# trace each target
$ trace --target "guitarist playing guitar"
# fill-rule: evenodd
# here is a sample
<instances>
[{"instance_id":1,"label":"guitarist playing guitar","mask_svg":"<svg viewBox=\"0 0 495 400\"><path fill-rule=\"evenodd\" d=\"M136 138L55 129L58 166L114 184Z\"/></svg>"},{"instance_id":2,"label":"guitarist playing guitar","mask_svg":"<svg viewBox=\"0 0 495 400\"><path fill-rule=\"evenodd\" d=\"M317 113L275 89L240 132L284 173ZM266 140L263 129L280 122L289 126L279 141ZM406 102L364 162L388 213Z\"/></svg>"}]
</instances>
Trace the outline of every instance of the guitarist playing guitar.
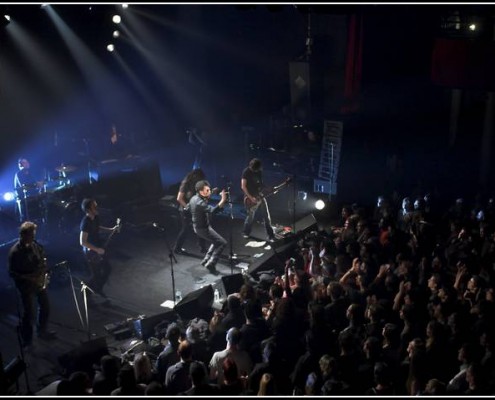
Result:
<instances>
[{"instance_id":1,"label":"guitarist playing guitar","mask_svg":"<svg viewBox=\"0 0 495 400\"><path fill-rule=\"evenodd\" d=\"M264 188L262 173L262 165L261 160L257 158L250 159L249 166L245 168L242 173L241 184L241 188L245 196L245 202L247 209L247 214L243 228L243 235L246 239L250 236L255 217L256 212L259 208L263 221L269 242L274 240L274 233L271 224L267 208L262 199L262 192Z\"/></svg>"},{"instance_id":2,"label":"guitarist playing guitar","mask_svg":"<svg viewBox=\"0 0 495 400\"><path fill-rule=\"evenodd\" d=\"M113 234L120 230L120 220L117 220L117 224L111 228L100 225L100 220L98 212L98 205L95 199L89 198L85 198L81 204L81 208L85 214L80 223L80 244L86 257L91 276L88 281L88 287L103 297L107 297L103 290L103 287L107 281L111 271L111 266L105 254L105 248ZM105 244L103 244L100 235L100 230L111 232Z\"/></svg>"}]
</instances>

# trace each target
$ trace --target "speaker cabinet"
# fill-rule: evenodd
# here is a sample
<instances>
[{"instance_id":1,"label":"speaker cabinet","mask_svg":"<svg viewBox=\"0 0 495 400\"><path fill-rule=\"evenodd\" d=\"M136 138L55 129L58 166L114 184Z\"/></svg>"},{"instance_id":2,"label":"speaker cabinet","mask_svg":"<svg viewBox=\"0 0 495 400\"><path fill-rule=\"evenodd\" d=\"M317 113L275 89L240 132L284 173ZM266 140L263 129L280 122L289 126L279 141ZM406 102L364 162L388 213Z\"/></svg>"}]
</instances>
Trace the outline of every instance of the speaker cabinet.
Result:
<instances>
[{"instance_id":1,"label":"speaker cabinet","mask_svg":"<svg viewBox=\"0 0 495 400\"><path fill-rule=\"evenodd\" d=\"M175 312L184 320L190 320L197 317L209 320L212 311L213 299L213 289L211 284L209 285L189 293L178 303L174 307Z\"/></svg>"},{"instance_id":2,"label":"speaker cabinet","mask_svg":"<svg viewBox=\"0 0 495 400\"><path fill-rule=\"evenodd\" d=\"M296 234L300 234L305 233L317 228L317 223L316 219L313 214L308 214L308 215L297 221L296 220L295 227L295 232Z\"/></svg>"},{"instance_id":3,"label":"speaker cabinet","mask_svg":"<svg viewBox=\"0 0 495 400\"><path fill-rule=\"evenodd\" d=\"M148 338L157 336L157 332L154 331L156 326L165 322L169 323L173 322L177 320L177 315L175 311L171 310L166 312L136 320L134 322L134 330L138 338L144 340L148 339Z\"/></svg>"},{"instance_id":4,"label":"speaker cabinet","mask_svg":"<svg viewBox=\"0 0 495 400\"><path fill-rule=\"evenodd\" d=\"M82 343L80 346L58 357L59 364L64 368L64 375L68 376L74 372L79 371L87 372L90 376L94 375L93 363L99 365L101 357L109 353L105 337L100 337Z\"/></svg>"},{"instance_id":5,"label":"speaker cabinet","mask_svg":"<svg viewBox=\"0 0 495 400\"><path fill-rule=\"evenodd\" d=\"M233 293L239 293L240 289L244 283L244 278L241 272L236 274L225 276L224 275L215 287L215 288L219 290L220 296L221 298L225 298L229 295Z\"/></svg>"},{"instance_id":6,"label":"speaker cabinet","mask_svg":"<svg viewBox=\"0 0 495 400\"><path fill-rule=\"evenodd\" d=\"M276 241L284 243L280 246L272 246L272 250L264 254L248 266L248 273L255 277L260 273L264 271L275 270L279 275L283 272L286 260L290 257L297 243L297 237L293 236L290 236L282 241Z\"/></svg>"}]
</instances>

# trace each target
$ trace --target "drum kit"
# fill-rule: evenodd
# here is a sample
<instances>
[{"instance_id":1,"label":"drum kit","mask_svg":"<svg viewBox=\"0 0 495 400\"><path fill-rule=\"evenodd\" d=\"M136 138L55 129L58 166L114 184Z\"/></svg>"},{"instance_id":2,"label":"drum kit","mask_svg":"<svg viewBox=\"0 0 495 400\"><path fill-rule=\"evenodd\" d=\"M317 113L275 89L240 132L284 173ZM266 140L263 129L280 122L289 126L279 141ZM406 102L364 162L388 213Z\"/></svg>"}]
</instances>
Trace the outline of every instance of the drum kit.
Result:
<instances>
[{"instance_id":1,"label":"drum kit","mask_svg":"<svg viewBox=\"0 0 495 400\"><path fill-rule=\"evenodd\" d=\"M59 174L56 178L33 183L22 186L23 197L18 199L18 205L21 219L26 220L30 219L42 223L50 225L61 233L67 233L72 228L66 225L70 222L75 222L73 217L80 216L75 212L79 211L74 191L74 185L70 178L70 174L78 169L76 166L62 164L53 169Z\"/></svg>"}]
</instances>

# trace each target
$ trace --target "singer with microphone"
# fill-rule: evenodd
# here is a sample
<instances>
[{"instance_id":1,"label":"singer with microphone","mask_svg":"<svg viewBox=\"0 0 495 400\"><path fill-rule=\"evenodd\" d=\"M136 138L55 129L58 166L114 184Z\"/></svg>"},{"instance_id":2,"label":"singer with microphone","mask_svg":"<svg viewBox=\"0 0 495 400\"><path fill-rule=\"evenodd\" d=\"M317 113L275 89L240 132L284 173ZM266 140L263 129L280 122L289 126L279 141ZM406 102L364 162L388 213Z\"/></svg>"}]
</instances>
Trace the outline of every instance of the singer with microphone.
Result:
<instances>
[{"instance_id":1,"label":"singer with microphone","mask_svg":"<svg viewBox=\"0 0 495 400\"><path fill-rule=\"evenodd\" d=\"M223 251L227 243L225 239L212 228L211 223L211 219L212 215L220 211L227 201L227 194L225 190L220 191L221 200L215 207L208 204L211 194L211 188L209 182L205 180L200 180L195 186L196 194L190 199L189 206L191 213L194 232L200 237L208 241L212 242L204 258L201 262L201 265L205 266L212 274L217 275L216 265L219 257Z\"/></svg>"},{"instance_id":2,"label":"singer with microphone","mask_svg":"<svg viewBox=\"0 0 495 400\"><path fill-rule=\"evenodd\" d=\"M247 214L244 222L243 231L244 238L249 238L255 218L257 210L260 210L261 217L263 221L267 235L269 241L274 241L274 232L270 222L267 209L262 198L262 191L264 188L262 172L263 171L261 159L253 158L242 172L241 184L241 188L245 196L245 202Z\"/></svg>"},{"instance_id":3,"label":"singer with microphone","mask_svg":"<svg viewBox=\"0 0 495 400\"><path fill-rule=\"evenodd\" d=\"M189 233L193 232L191 213L189 207L189 202L195 193L195 186L198 181L207 179L204 172L201 168L196 168L189 172L182 180L179 188L176 200L179 205L179 208L181 227L174 246L174 253L179 254L187 254L187 250L182 247ZM198 243L201 253L205 254L207 250L206 246L206 242L204 238L198 236Z\"/></svg>"},{"instance_id":4,"label":"singer with microphone","mask_svg":"<svg viewBox=\"0 0 495 400\"><path fill-rule=\"evenodd\" d=\"M23 347L28 348L32 344L33 334L33 326L36 319L37 334L39 338L45 340L50 340L56 338L56 333L47 329L50 311L50 305L45 281L48 271L44 249L42 245L35 240L37 225L30 221L24 221L19 228L19 240L10 248L8 256L8 269L10 277L14 280L22 305L23 311L20 323L20 334Z\"/></svg>"}]
</instances>

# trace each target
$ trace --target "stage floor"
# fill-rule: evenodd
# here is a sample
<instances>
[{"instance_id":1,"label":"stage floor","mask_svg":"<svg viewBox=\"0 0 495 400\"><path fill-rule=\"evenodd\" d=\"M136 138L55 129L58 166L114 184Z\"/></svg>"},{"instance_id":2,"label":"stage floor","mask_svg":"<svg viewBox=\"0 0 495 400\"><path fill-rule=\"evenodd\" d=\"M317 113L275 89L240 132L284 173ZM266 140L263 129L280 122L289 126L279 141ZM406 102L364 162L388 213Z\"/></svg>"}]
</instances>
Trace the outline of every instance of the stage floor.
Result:
<instances>
[{"instance_id":1,"label":"stage floor","mask_svg":"<svg viewBox=\"0 0 495 400\"><path fill-rule=\"evenodd\" d=\"M5 267L0 275L0 332L2 339L0 350L3 358L4 367L17 357L23 357L27 364L26 373L19 376L17 394L34 393L62 375L65 367L59 360L82 345L104 340L110 353L120 356L139 338L134 331L131 337L125 329L119 337L109 326L132 326L135 320L159 315L172 310L174 299L172 285L172 266L175 286L184 296L210 285L214 288L224 277L244 272L256 280L259 271L272 268L271 262L278 265L281 261L272 257L279 245L266 243L263 226L258 223L254 226L251 239L244 239L242 235L243 213L241 204L235 205L214 218L213 224L217 231L227 239L228 244L217 267L220 275L213 275L200 265L202 257L194 237L189 237L184 246L189 251L189 255L176 255L176 263L171 263L169 246L173 246L179 225L177 211L161 200L151 204L142 204L101 210L102 220L111 227L117 217L122 217L122 230L112 238L107 252L112 265L112 272L105 291L108 296L108 302L96 297L93 305L89 306L86 314L82 293L82 288L88 273L78 242L79 234L78 222L83 215L80 211L70 226L57 224L39 227L38 239L45 247L49 264L53 270L49 288L51 307L50 329L57 331L58 338L47 343L35 338L34 349L22 354L16 332L18 321L17 297L15 288L7 273L6 261L9 246L8 239L0 249ZM15 240L17 236L17 223L2 224L3 234ZM287 215L286 220L272 220L273 225L284 226L291 218ZM66 265L54 266L66 260Z\"/></svg>"}]
</instances>

